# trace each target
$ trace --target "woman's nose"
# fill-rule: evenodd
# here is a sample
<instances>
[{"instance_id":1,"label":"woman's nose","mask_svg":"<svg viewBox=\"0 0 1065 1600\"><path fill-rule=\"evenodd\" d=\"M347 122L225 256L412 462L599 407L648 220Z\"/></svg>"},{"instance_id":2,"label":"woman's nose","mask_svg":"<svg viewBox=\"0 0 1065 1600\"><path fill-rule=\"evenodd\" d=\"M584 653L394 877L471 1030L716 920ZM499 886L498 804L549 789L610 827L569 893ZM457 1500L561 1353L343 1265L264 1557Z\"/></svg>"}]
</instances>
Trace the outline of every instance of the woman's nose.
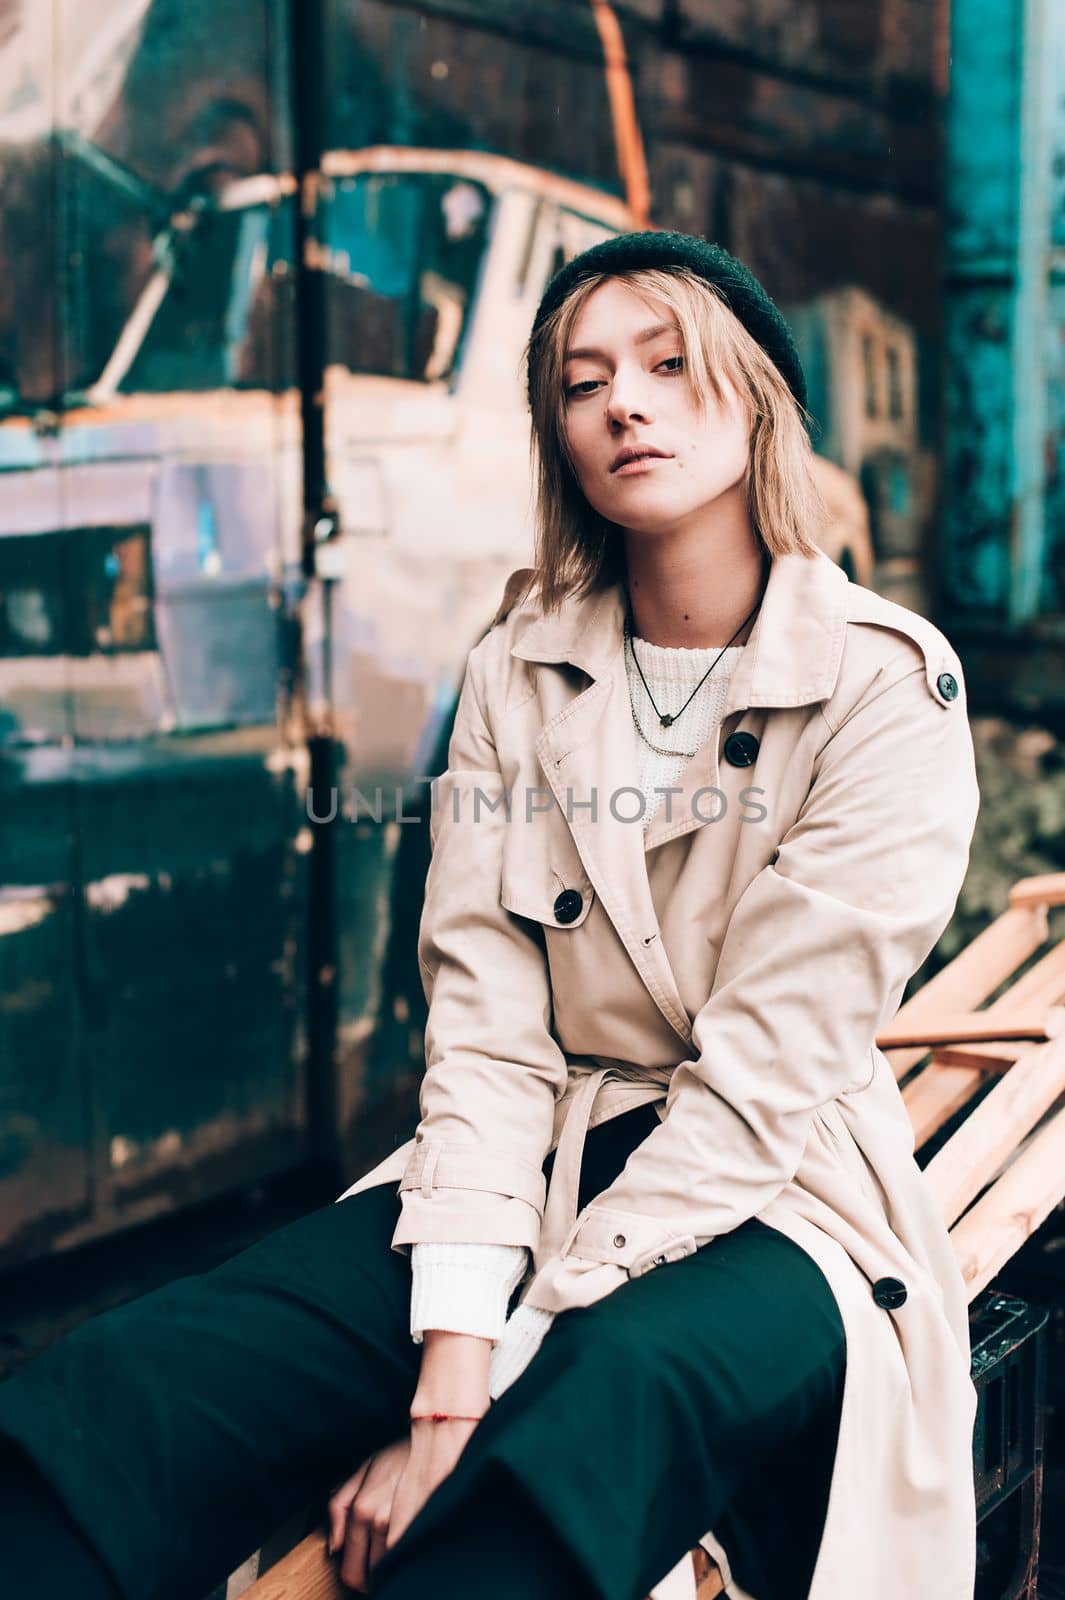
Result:
<instances>
[{"instance_id":1,"label":"woman's nose","mask_svg":"<svg viewBox=\"0 0 1065 1600\"><path fill-rule=\"evenodd\" d=\"M650 395L641 380L617 373L607 394L607 414L610 421L623 424L631 420L649 421L652 415Z\"/></svg>"}]
</instances>

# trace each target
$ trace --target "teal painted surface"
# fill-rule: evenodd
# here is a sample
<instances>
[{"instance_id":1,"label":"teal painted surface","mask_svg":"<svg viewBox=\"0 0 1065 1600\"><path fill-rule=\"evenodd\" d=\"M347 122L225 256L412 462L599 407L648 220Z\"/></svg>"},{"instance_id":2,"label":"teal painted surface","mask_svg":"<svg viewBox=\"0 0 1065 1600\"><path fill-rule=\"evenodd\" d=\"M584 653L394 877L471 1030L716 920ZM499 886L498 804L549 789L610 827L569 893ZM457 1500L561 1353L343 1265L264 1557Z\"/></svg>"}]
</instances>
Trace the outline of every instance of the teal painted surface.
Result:
<instances>
[{"instance_id":1,"label":"teal painted surface","mask_svg":"<svg viewBox=\"0 0 1065 1600\"><path fill-rule=\"evenodd\" d=\"M327 354L342 376L333 487L347 501L352 610L313 632L316 584L301 588L297 277L293 232L293 127L285 74L289 0L40 0L34 50L14 17L0 46L19 104L0 108L0 744L0 835L9 845L0 891L0 1098L10 1114L0 1157L0 1246L32 1252L257 1176L295 1158L304 1136L308 864L289 720L296 678L350 724L387 779L441 769L462 659L497 603L502 551L477 529L509 529L518 518L468 446L485 418L442 403L425 371L443 305L461 307L444 371L450 402L468 369L478 370L500 475L525 499L525 450L510 454L505 419L522 331L504 314L532 298L621 184L599 37L590 6L565 0L324 1L320 144L335 155L417 142L442 156L440 172L323 183L315 242L329 252ZM900 310L932 321L922 258L935 186L926 154L931 11L919 6L889 42L874 13L824 0L773 1L774 20L714 11L715 49L666 56L656 6L620 7L663 223L750 243L774 285L807 300L846 274L888 303L905 275ZM359 1116L420 1067L424 1008L414 951L428 852L425 824L364 830L342 819L335 838L336 968L324 957L314 994L336 1000L337 1054L352 1056L346 1107ZM481 174L456 158L484 152L530 165L533 198ZM902 463L885 462L884 510L904 521L910 486ZM981 591L1006 584L991 537L977 551ZM537 184L554 173L591 186L564 207ZM994 458L976 449L971 467L985 501L997 493ZM433 487L423 506L404 507L419 478ZM92 47L105 31L113 46L101 71Z\"/></svg>"},{"instance_id":2,"label":"teal painted surface","mask_svg":"<svg viewBox=\"0 0 1065 1600\"><path fill-rule=\"evenodd\" d=\"M952 11L952 70L948 105L945 329L947 364L947 419L943 580L949 616L1014 629L1065 609L1065 573L1062 569L1061 478L1062 452L1060 263L1051 248L1062 238L1062 170L1065 152L1065 12L1049 0L954 0Z\"/></svg>"},{"instance_id":3,"label":"teal painted surface","mask_svg":"<svg viewBox=\"0 0 1065 1600\"><path fill-rule=\"evenodd\" d=\"M18 99L0 105L0 246L7 296L0 305L0 1004L0 1260L23 1259L291 1165L305 1145L307 857L301 762L281 731L294 666L293 592L299 549L291 512L299 471L291 196L282 189L289 147L283 0L212 4L197 0L111 0L84 20L56 0L4 32L1 83L20 83ZM103 75L85 71L105 22L113 49ZM62 28L64 51L41 48Z\"/></svg>"}]
</instances>

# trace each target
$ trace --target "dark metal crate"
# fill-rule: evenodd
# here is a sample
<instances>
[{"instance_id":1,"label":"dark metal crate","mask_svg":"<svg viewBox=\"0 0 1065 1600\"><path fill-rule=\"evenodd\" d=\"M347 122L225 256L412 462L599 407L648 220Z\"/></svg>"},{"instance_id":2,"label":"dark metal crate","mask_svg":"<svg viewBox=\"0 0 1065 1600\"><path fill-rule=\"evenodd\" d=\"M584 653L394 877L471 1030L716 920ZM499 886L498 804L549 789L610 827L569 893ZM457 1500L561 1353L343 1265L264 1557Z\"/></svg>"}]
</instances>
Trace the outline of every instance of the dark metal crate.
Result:
<instances>
[{"instance_id":1,"label":"dark metal crate","mask_svg":"<svg viewBox=\"0 0 1065 1600\"><path fill-rule=\"evenodd\" d=\"M970 1307L971 1371L977 1395L973 1453L978 1529L977 1600L1035 1600L1042 1500L1048 1309L988 1289Z\"/></svg>"}]
</instances>

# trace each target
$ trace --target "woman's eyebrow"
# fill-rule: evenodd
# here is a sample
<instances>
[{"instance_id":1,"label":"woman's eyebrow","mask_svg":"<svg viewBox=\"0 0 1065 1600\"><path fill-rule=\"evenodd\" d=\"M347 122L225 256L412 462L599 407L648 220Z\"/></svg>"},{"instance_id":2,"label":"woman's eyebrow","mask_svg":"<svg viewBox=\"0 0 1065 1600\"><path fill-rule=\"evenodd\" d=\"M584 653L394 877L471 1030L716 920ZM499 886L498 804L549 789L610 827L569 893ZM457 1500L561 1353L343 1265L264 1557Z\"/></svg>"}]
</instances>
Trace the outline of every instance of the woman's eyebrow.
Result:
<instances>
[{"instance_id":1,"label":"woman's eyebrow","mask_svg":"<svg viewBox=\"0 0 1065 1600\"><path fill-rule=\"evenodd\" d=\"M679 323L667 321L654 324L639 331L634 337L634 343L641 344L648 342L665 332L680 332ZM603 351L594 347L581 347L568 349L563 358L567 361L579 358L601 357L605 355Z\"/></svg>"}]
</instances>

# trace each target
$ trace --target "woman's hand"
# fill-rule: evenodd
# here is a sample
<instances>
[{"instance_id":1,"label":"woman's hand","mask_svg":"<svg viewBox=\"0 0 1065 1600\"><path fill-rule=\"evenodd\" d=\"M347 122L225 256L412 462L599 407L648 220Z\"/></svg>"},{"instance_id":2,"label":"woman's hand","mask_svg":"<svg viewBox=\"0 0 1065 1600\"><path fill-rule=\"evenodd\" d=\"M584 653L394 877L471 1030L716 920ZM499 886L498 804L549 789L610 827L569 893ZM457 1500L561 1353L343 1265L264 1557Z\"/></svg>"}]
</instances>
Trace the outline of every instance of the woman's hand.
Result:
<instances>
[{"instance_id":1,"label":"woman's hand","mask_svg":"<svg viewBox=\"0 0 1065 1600\"><path fill-rule=\"evenodd\" d=\"M385 1547L392 1548L435 1490L453 1470L477 1425L476 1421L454 1419L445 1421L424 1420L412 1422L411 1429L410 1451L395 1489Z\"/></svg>"},{"instance_id":2,"label":"woman's hand","mask_svg":"<svg viewBox=\"0 0 1065 1600\"><path fill-rule=\"evenodd\" d=\"M368 1593L371 1569L385 1548L391 1520L395 1488L402 1475L410 1454L411 1440L409 1434L371 1455L328 1501L329 1552L343 1551L339 1573L344 1584L362 1593Z\"/></svg>"},{"instance_id":3,"label":"woman's hand","mask_svg":"<svg viewBox=\"0 0 1065 1600\"><path fill-rule=\"evenodd\" d=\"M455 1467L478 1422L490 1405L488 1382L492 1340L443 1330L425 1330L419 1379L411 1406L412 1415L437 1412L449 1414L450 1421L412 1421L409 1454L395 1489L386 1546L391 1549L435 1490Z\"/></svg>"}]
</instances>

